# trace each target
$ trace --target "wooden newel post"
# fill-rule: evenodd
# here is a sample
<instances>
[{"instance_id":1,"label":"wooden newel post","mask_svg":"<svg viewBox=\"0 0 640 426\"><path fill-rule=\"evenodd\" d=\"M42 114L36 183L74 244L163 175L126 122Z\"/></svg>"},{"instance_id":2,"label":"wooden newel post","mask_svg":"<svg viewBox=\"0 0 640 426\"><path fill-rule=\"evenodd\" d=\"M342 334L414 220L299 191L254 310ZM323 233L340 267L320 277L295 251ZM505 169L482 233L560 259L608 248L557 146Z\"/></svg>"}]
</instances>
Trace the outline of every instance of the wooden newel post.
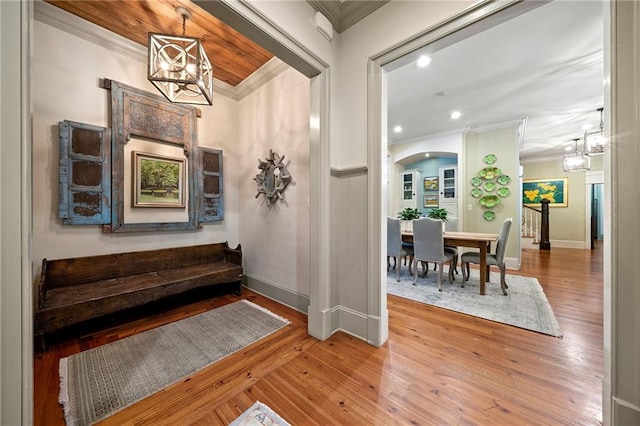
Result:
<instances>
[{"instance_id":1,"label":"wooden newel post","mask_svg":"<svg viewBox=\"0 0 640 426\"><path fill-rule=\"evenodd\" d=\"M551 246L549 238L549 205L550 201L546 199L541 199L541 237L539 246L540 250L550 250Z\"/></svg>"}]
</instances>

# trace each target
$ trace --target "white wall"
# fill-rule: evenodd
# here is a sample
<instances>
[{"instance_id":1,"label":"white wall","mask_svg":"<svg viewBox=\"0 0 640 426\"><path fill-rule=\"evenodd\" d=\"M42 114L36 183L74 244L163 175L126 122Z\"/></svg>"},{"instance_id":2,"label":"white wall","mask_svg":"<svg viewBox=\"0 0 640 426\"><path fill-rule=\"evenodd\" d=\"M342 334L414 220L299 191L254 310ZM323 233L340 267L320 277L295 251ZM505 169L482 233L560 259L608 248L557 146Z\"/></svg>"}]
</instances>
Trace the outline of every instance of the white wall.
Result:
<instances>
[{"instance_id":1,"label":"white wall","mask_svg":"<svg viewBox=\"0 0 640 426\"><path fill-rule=\"evenodd\" d=\"M225 195L225 218L224 222L206 223L202 229L193 231L145 232L118 234L103 234L99 225L73 226L64 225L57 216L58 202L58 122L65 119L96 125L111 127L109 116L110 92L99 87L99 78L109 78L154 93L158 91L147 81L144 55L141 60L131 54L119 53L90 42L41 22L35 20L33 47L33 253L34 270L38 269L43 258L52 259L227 241L233 246L239 242L238 227L238 180L240 175L238 142L238 102L224 96L214 95L214 106L200 106L202 114L197 123L199 145L223 150ZM92 25L78 19L79 25Z\"/></svg>"},{"instance_id":2,"label":"white wall","mask_svg":"<svg viewBox=\"0 0 640 426\"><path fill-rule=\"evenodd\" d=\"M255 91L239 101L239 142L237 150L243 154L238 160L240 218L240 239L243 249L245 274L250 278L305 296L309 296L309 196L310 192L309 157L309 131L310 83L308 78L290 68ZM266 160L270 150L285 157L285 164L292 177L292 181L284 192L284 199L269 206L263 194L255 198L257 191L254 179L258 171L258 160Z\"/></svg>"},{"instance_id":3,"label":"white wall","mask_svg":"<svg viewBox=\"0 0 640 426\"><path fill-rule=\"evenodd\" d=\"M470 1L429 1L423 2L393 0L354 26L349 28L342 33L339 57L337 98L333 100L339 107L341 112L336 123L338 127L337 139L332 141L332 166L343 168L365 165L367 161L367 63L370 58L390 49L410 37L451 16L464 10L474 2Z\"/></svg>"}]
</instances>

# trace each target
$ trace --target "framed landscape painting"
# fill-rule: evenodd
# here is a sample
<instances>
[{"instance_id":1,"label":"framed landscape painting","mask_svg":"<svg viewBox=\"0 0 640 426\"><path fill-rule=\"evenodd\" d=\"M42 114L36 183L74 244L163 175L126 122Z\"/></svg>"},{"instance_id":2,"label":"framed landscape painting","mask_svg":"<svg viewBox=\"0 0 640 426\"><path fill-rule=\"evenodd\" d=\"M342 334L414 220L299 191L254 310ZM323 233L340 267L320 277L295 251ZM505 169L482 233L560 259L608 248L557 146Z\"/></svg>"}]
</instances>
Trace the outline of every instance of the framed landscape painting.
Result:
<instances>
[{"instance_id":1,"label":"framed landscape painting","mask_svg":"<svg viewBox=\"0 0 640 426\"><path fill-rule=\"evenodd\" d=\"M438 189L438 178L437 176L434 176L430 177L425 177L424 180L424 186L423 190L426 191L437 191Z\"/></svg>"},{"instance_id":2,"label":"framed landscape painting","mask_svg":"<svg viewBox=\"0 0 640 426\"><path fill-rule=\"evenodd\" d=\"M133 173L133 186L132 207L138 207L185 208L185 159L175 158L133 151L132 155Z\"/></svg>"},{"instance_id":3,"label":"framed landscape painting","mask_svg":"<svg viewBox=\"0 0 640 426\"><path fill-rule=\"evenodd\" d=\"M439 203L439 197L436 193L432 195L424 195L423 198L423 205L425 208L434 207L438 207Z\"/></svg>"},{"instance_id":4,"label":"framed landscape painting","mask_svg":"<svg viewBox=\"0 0 640 426\"><path fill-rule=\"evenodd\" d=\"M551 179L533 179L523 180L523 204L532 207L540 207L542 199L548 199L550 207L567 207L568 203L567 199L568 189L567 178L555 178Z\"/></svg>"}]
</instances>

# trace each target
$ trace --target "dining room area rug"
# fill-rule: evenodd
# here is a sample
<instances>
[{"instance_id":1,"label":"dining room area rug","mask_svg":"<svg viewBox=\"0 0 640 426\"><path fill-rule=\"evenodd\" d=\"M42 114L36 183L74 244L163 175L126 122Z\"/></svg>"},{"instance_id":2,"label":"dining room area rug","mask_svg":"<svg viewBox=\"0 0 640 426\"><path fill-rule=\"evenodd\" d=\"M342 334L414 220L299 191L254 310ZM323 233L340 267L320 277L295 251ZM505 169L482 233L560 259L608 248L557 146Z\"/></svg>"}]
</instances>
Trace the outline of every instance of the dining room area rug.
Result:
<instances>
[{"instance_id":1,"label":"dining room area rug","mask_svg":"<svg viewBox=\"0 0 640 426\"><path fill-rule=\"evenodd\" d=\"M479 269L471 269L471 276L462 289L462 275L455 275L454 283L448 283L447 270L445 266L442 281L442 292L438 291L437 285L438 271L429 270L426 278L420 269L416 286L413 285L413 275L410 275L407 268L401 268L399 283L396 279L396 271L390 270L387 274L387 293L423 303L458 312L522 328L557 337L562 337L559 325L541 286L536 278L506 274L506 280L508 287L506 297L501 291L499 271L491 271L490 282L486 283L485 295L479 295Z\"/></svg>"},{"instance_id":2,"label":"dining room area rug","mask_svg":"<svg viewBox=\"0 0 640 426\"><path fill-rule=\"evenodd\" d=\"M59 403L63 405L66 424L80 426L93 424L121 410L250 345L290 324L288 320L273 313L265 308L246 300L240 300L215 309L60 359L59 369L60 385Z\"/></svg>"}]
</instances>

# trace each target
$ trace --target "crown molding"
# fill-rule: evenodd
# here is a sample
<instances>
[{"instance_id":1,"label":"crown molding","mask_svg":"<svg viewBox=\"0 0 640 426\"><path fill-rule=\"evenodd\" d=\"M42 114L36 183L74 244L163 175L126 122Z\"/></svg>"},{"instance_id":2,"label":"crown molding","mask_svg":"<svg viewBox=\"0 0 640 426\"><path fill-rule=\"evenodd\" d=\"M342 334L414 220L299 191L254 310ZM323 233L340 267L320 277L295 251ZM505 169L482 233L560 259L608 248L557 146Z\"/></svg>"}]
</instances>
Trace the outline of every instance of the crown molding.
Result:
<instances>
[{"instance_id":1,"label":"crown molding","mask_svg":"<svg viewBox=\"0 0 640 426\"><path fill-rule=\"evenodd\" d=\"M81 18L42 0L36 0L34 3L34 19L40 22L53 27L91 43L95 44L122 55L128 58L142 63L146 63L148 54L147 47L141 45L119 35ZM220 80L214 79L214 96L219 95L236 100L238 99L236 88Z\"/></svg>"},{"instance_id":2,"label":"crown molding","mask_svg":"<svg viewBox=\"0 0 640 426\"><path fill-rule=\"evenodd\" d=\"M322 0L307 0L313 9L322 13L331 23L334 29L338 34L360 21L370 14L390 1L391 0L336 0L332 1Z\"/></svg>"},{"instance_id":3,"label":"crown molding","mask_svg":"<svg viewBox=\"0 0 640 426\"><path fill-rule=\"evenodd\" d=\"M262 86L286 70L290 68L286 63L274 56L274 57L240 83L235 87L236 95L236 99L242 99Z\"/></svg>"}]
</instances>

